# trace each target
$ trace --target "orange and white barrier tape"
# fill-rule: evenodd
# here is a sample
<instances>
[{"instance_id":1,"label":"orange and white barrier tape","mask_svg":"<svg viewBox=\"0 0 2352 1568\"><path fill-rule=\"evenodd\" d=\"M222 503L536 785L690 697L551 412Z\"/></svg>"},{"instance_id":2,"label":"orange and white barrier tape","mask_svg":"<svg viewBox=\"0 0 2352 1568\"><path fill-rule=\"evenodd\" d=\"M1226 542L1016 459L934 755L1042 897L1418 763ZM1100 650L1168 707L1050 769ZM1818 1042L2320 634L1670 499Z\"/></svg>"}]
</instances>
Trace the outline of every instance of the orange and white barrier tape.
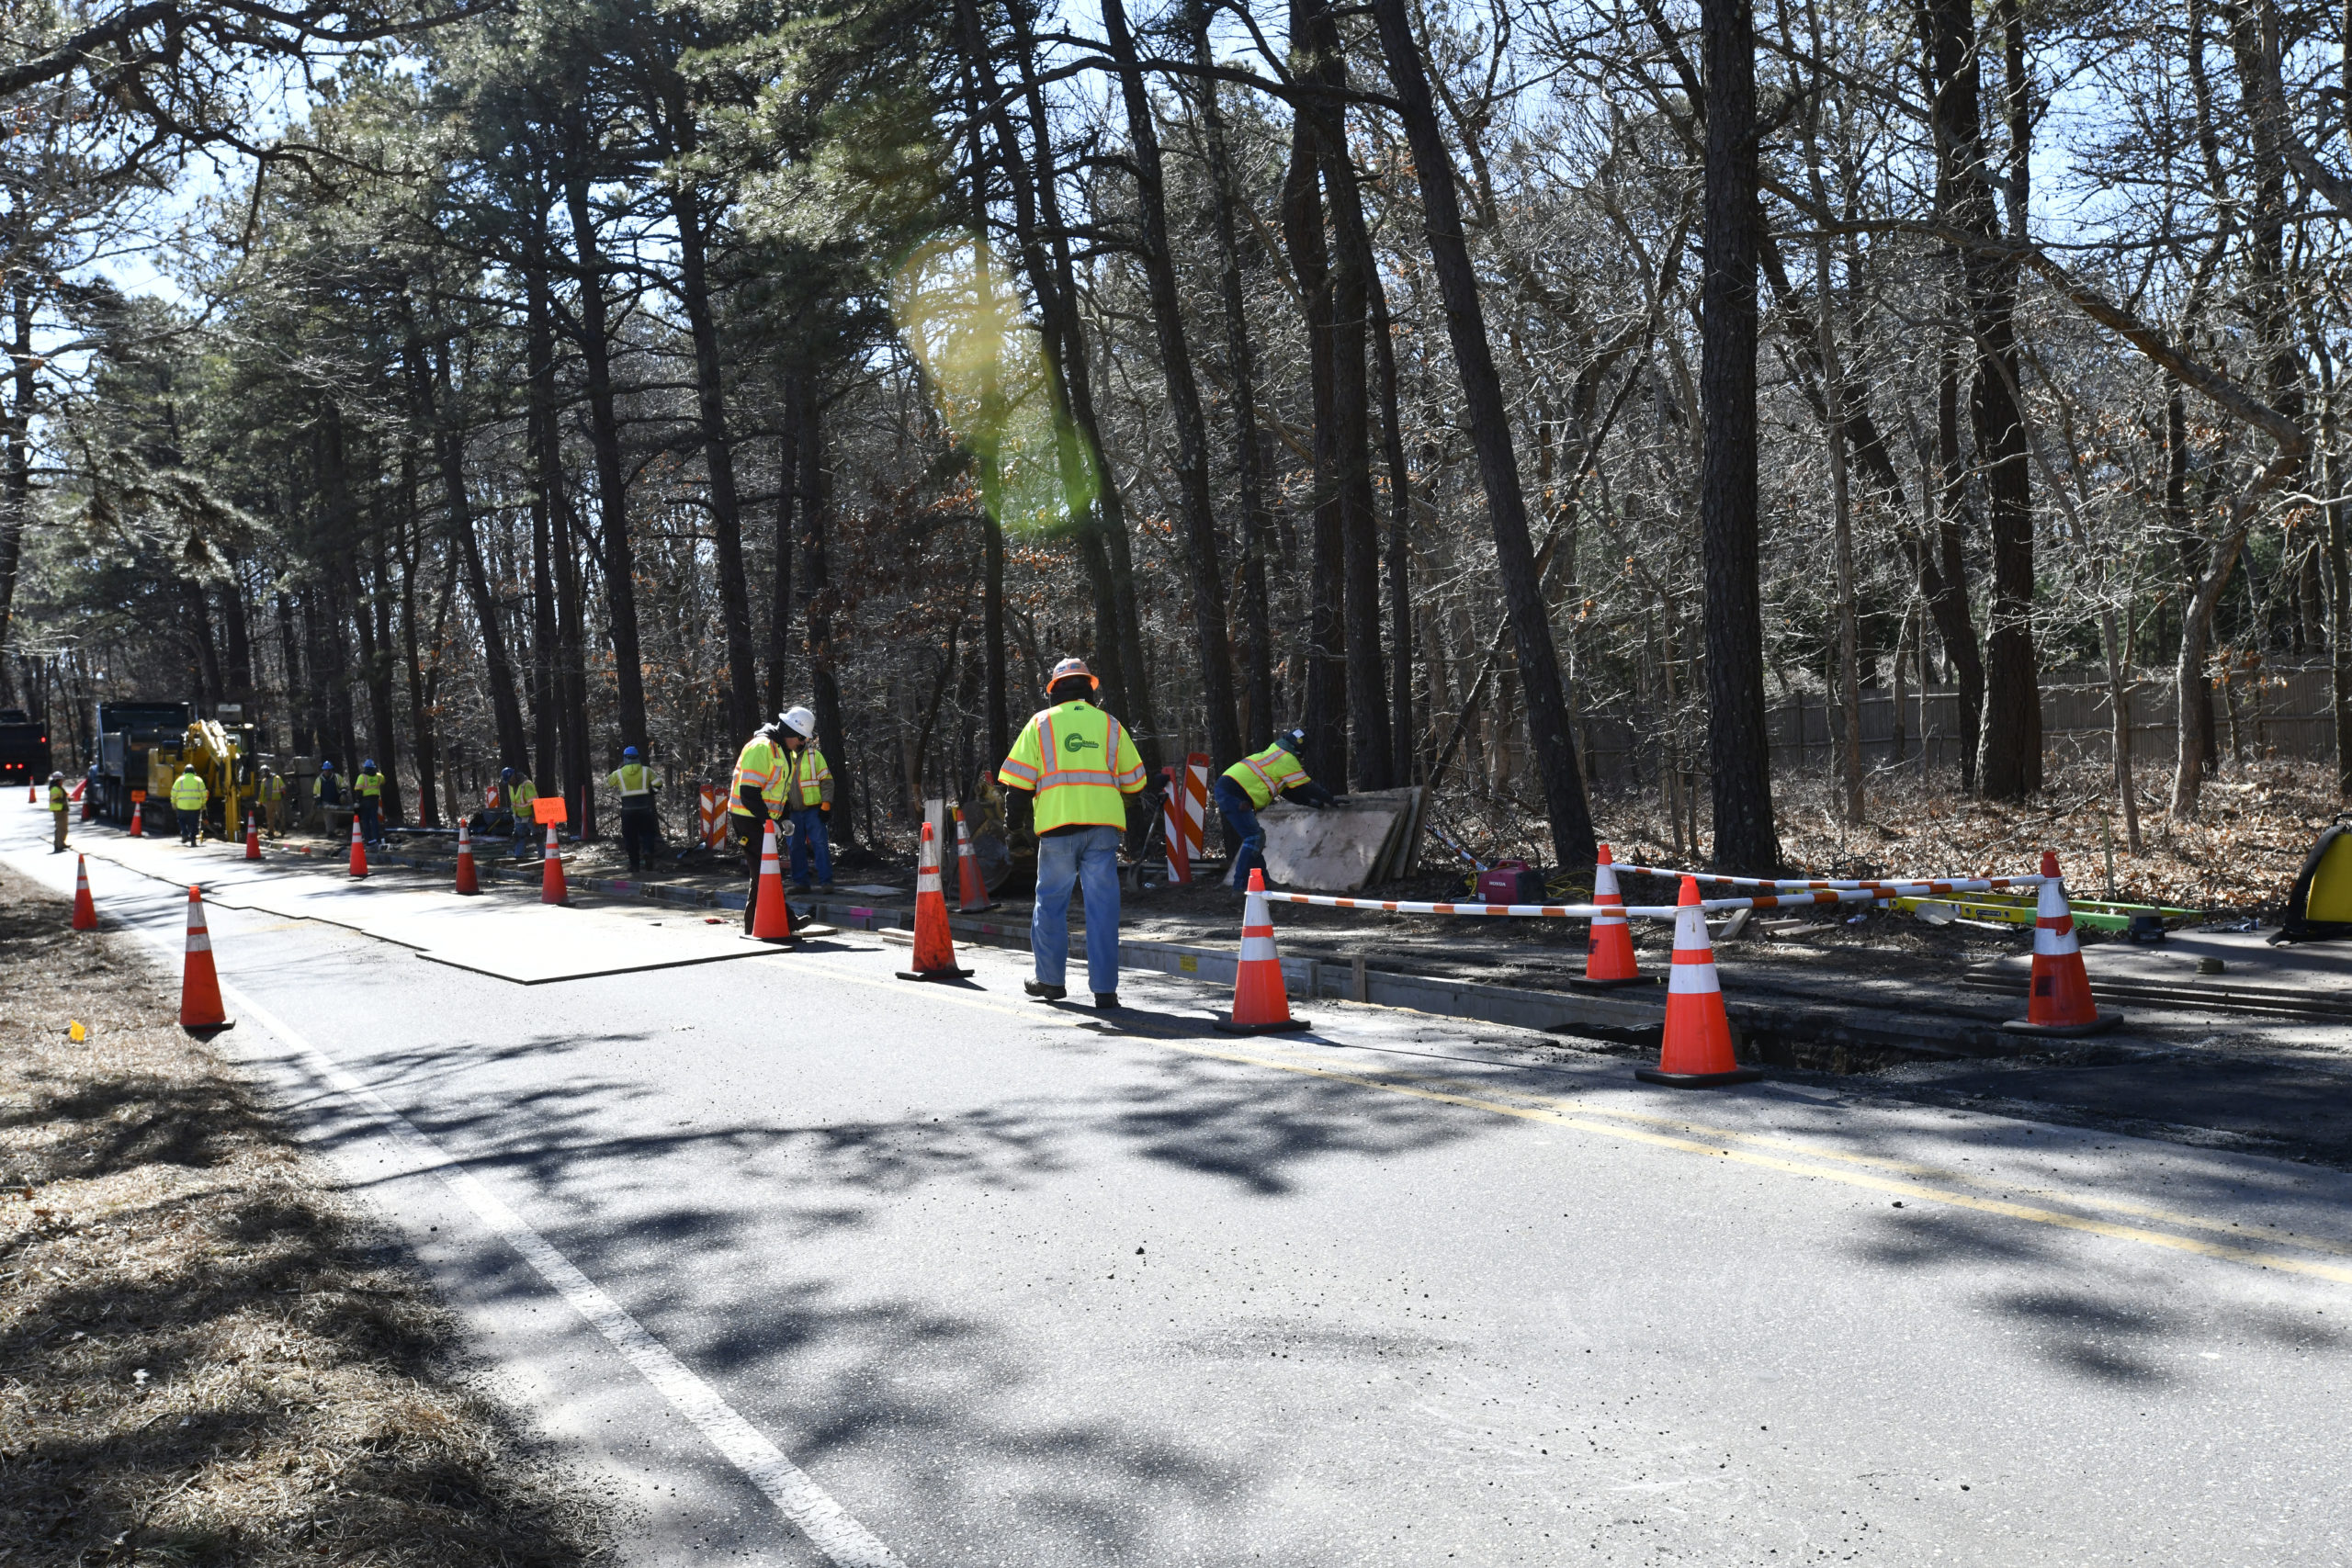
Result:
<instances>
[{"instance_id":1,"label":"orange and white barrier tape","mask_svg":"<svg viewBox=\"0 0 2352 1568\"><path fill-rule=\"evenodd\" d=\"M1614 872L1678 879L1687 876L1700 883L1797 891L1815 889L1840 889L1845 890L1900 888L1904 897L1952 893L2039 888L2044 879L2037 874L2008 877L1970 878L1784 879L1758 878L1618 863L1613 866Z\"/></svg>"},{"instance_id":2,"label":"orange and white barrier tape","mask_svg":"<svg viewBox=\"0 0 2352 1568\"><path fill-rule=\"evenodd\" d=\"M1272 901L1323 907L1397 913L1457 916L1592 919L1618 915L1634 918L1674 919L1677 906L1634 906L1587 904L1537 905L1377 900L1298 893L1269 892L1264 896ZM1818 890L1808 892L1705 900L1702 906L1708 911L1803 907L1882 901L1913 895L1910 884L1899 887Z\"/></svg>"}]
</instances>

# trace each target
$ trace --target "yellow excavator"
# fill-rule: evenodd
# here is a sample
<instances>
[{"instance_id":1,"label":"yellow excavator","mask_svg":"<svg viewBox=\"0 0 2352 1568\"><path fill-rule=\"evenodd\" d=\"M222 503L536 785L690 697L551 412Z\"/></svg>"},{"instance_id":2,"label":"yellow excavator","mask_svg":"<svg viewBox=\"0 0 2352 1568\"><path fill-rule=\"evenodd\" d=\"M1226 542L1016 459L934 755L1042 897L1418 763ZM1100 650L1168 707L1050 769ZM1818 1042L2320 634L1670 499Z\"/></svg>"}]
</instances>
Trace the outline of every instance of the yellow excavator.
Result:
<instances>
[{"instance_id":1,"label":"yellow excavator","mask_svg":"<svg viewBox=\"0 0 2352 1568\"><path fill-rule=\"evenodd\" d=\"M197 719L188 723L177 747L156 743L147 751L146 799L152 802L168 801L173 779L192 763L209 792L206 814L209 825L222 838L235 838L241 831L245 809L258 798L257 780L251 752L254 733L253 726L224 725L216 719Z\"/></svg>"}]
</instances>

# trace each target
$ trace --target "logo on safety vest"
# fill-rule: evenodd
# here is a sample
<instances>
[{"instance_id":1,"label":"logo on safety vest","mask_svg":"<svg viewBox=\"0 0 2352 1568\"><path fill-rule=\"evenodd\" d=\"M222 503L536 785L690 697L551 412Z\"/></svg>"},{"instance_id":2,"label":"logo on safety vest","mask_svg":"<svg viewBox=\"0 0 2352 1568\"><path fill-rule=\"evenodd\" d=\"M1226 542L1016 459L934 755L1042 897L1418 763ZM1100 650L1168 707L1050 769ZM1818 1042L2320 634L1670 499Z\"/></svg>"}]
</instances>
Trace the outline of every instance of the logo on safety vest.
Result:
<instances>
[{"instance_id":1,"label":"logo on safety vest","mask_svg":"<svg viewBox=\"0 0 2352 1568\"><path fill-rule=\"evenodd\" d=\"M1101 749L1101 743L1080 734L1069 734L1063 740L1063 749L1066 753L1073 753L1089 749Z\"/></svg>"}]
</instances>

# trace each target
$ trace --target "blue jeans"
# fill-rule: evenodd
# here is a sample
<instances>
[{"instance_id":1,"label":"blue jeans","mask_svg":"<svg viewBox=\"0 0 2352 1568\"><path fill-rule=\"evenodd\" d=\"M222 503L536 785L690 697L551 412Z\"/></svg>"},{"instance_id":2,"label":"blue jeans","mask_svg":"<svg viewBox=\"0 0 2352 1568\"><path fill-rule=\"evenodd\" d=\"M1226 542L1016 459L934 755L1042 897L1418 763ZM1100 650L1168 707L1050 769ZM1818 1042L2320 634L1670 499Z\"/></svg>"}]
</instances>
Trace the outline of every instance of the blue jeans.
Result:
<instances>
[{"instance_id":1,"label":"blue jeans","mask_svg":"<svg viewBox=\"0 0 2352 1568\"><path fill-rule=\"evenodd\" d=\"M358 800L357 810L363 841L371 847L379 846L385 839L379 819L379 796L361 795Z\"/></svg>"},{"instance_id":2,"label":"blue jeans","mask_svg":"<svg viewBox=\"0 0 2352 1568\"><path fill-rule=\"evenodd\" d=\"M816 807L804 807L791 813L795 831L789 836L790 881L797 886L808 884L809 861L813 854L816 883L830 884L832 880L826 816Z\"/></svg>"},{"instance_id":3,"label":"blue jeans","mask_svg":"<svg viewBox=\"0 0 2352 1568\"><path fill-rule=\"evenodd\" d=\"M1247 890L1250 871L1263 868L1264 832L1247 792L1233 780L1221 774L1216 781L1213 795L1223 820L1241 838L1233 861L1229 885L1237 890Z\"/></svg>"},{"instance_id":4,"label":"blue jeans","mask_svg":"<svg viewBox=\"0 0 2352 1568\"><path fill-rule=\"evenodd\" d=\"M1069 948L1067 921L1073 884L1080 886L1083 894L1089 989L1102 995L1117 989L1120 897L1117 855L1124 830L1111 826L1091 826L1069 833L1038 839L1037 892L1033 912L1032 941L1036 979L1043 985L1064 986Z\"/></svg>"}]
</instances>

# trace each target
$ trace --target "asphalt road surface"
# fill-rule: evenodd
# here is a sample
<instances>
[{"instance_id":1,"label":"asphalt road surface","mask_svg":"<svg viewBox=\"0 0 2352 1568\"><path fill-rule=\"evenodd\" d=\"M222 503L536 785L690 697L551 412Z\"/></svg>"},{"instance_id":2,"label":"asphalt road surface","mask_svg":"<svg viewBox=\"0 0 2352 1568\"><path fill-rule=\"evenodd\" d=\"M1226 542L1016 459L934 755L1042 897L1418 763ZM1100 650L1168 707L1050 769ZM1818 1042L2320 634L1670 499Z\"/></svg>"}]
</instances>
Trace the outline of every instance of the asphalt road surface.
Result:
<instances>
[{"instance_id":1,"label":"asphalt road surface","mask_svg":"<svg viewBox=\"0 0 2352 1568\"><path fill-rule=\"evenodd\" d=\"M2352 1561L2352 1178L2321 1168L1774 1083L1693 1095L1635 1085L1624 1062L1517 1032L1325 1000L1311 1035L1234 1041L1205 1028L1222 997L1182 979L1129 975L1119 1015L1024 1001L1021 955L969 949L967 987L895 981L906 951L860 934L738 961L523 987L315 921L215 908L212 939L240 1027L220 1043L275 1081L309 1137L381 1208L467 1317L500 1382L617 1504L628 1563L1179 1564L2340 1564ZM185 891L94 859L102 908L179 953ZM70 887L73 858L46 855L44 813L0 805L0 853L54 886ZM582 909L582 922L699 917Z\"/></svg>"}]
</instances>

